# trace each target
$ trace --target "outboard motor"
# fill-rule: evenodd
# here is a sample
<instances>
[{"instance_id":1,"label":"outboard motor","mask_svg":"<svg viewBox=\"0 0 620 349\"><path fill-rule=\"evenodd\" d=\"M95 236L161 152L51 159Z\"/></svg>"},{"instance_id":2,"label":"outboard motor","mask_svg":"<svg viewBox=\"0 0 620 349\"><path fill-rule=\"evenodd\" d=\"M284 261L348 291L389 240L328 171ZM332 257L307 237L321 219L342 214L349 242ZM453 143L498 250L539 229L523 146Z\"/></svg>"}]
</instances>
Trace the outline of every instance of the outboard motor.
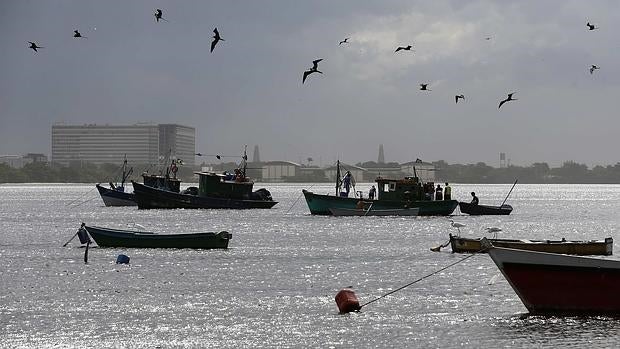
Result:
<instances>
[{"instance_id":1,"label":"outboard motor","mask_svg":"<svg viewBox=\"0 0 620 349\"><path fill-rule=\"evenodd\" d=\"M253 200L272 201L273 201L272 197L270 193L267 189L263 188L257 190L252 193L251 198Z\"/></svg>"}]
</instances>

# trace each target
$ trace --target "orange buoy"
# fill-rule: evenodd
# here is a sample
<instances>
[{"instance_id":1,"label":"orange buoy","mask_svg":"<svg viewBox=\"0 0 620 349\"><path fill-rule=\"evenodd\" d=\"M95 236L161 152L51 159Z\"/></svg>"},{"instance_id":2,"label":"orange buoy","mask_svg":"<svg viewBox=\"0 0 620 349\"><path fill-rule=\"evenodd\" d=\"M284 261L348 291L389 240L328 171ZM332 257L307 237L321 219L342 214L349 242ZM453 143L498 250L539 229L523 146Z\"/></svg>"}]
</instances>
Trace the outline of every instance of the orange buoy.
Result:
<instances>
[{"instance_id":1,"label":"orange buoy","mask_svg":"<svg viewBox=\"0 0 620 349\"><path fill-rule=\"evenodd\" d=\"M346 288L341 290L336 294L335 299L337 305L341 314L347 313L360 310L361 308L359 301L356 295L353 290Z\"/></svg>"}]
</instances>

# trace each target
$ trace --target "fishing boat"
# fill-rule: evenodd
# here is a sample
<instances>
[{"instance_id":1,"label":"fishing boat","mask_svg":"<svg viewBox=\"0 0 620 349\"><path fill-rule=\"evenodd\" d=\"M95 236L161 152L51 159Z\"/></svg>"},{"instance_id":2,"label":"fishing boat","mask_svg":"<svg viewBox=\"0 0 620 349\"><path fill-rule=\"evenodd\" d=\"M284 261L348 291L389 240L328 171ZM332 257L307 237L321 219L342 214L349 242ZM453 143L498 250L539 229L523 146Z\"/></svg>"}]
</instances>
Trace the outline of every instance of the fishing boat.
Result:
<instances>
[{"instance_id":1,"label":"fishing boat","mask_svg":"<svg viewBox=\"0 0 620 349\"><path fill-rule=\"evenodd\" d=\"M459 210L463 213L471 215L509 215L513 211L513 207L505 203L517 183L518 180L516 180L501 205L497 206L487 205L480 205L476 203L459 202Z\"/></svg>"},{"instance_id":2,"label":"fishing boat","mask_svg":"<svg viewBox=\"0 0 620 349\"><path fill-rule=\"evenodd\" d=\"M140 248L182 248L205 249L226 249L233 234L223 231L218 233L212 232L196 233L174 234L160 234L149 232L123 230L84 225L79 229L86 231L100 247L117 247Z\"/></svg>"},{"instance_id":3,"label":"fishing boat","mask_svg":"<svg viewBox=\"0 0 620 349\"><path fill-rule=\"evenodd\" d=\"M199 177L199 187L190 187L180 192L173 192L137 183L132 181L136 201L139 209L155 209L159 208L168 209L184 208L189 209L237 209L270 208L278 203L273 200L269 190L262 188L252 192L254 183L246 174L247 153L244 151L241 164L234 174L219 174L211 172L195 172Z\"/></svg>"},{"instance_id":4,"label":"fishing boat","mask_svg":"<svg viewBox=\"0 0 620 349\"><path fill-rule=\"evenodd\" d=\"M120 184L109 183L110 188L107 188L98 183L96 187L106 207L107 206L136 206L133 193L125 192L125 183L127 179L133 171L133 167L127 170L127 160L125 156L122 166L122 175Z\"/></svg>"},{"instance_id":5,"label":"fishing boat","mask_svg":"<svg viewBox=\"0 0 620 349\"><path fill-rule=\"evenodd\" d=\"M385 209L377 210L370 207L369 208L357 209L335 208L331 208L329 209L333 216L417 216L419 212L419 208L399 209Z\"/></svg>"},{"instance_id":6,"label":"fishing boat","mask_svg":"<svg viewBox=\"0 0 620 349\"><path fill-rule=\"evenodd\" d=\"M106 206L137 206L134 193L125 192L125 183L133 171L133 167L127 170L127 160L125 157L122 167L122 175L120 184L109 183L110 188L107 188L98 183L96 187ZM179 192L181 181L176 178L176 160L173 160L170 166L166 169L166 173L158 175L145 172L142 174L144 185L173 192ZM170 175L174 172L174 176Z\"/></svg>"},{"instance_id":7,"label":"fishing boat","mask_svg":"<svg viewBox=\"0 0 620 349\"><path fill-rule=\"evenodd\" d=\"M465 202L459 202L459 208L461 212L471 215L508 215L512 212L513 208L509 204L504 204L500 206L494 206L474 204Z\"/></svg>"},{"instance_id":8,"label":"fishing boat","mask_svg":"<svg viewBox=\"0 0 620 349\"><path fill-rule=\"evenodd\" d=\"M498 239L488 239L495 247L499 247L542 252L576 255L612 255L613 245L613 238L609 237L602 240L597 240L575 241L563 239L559 240ZM468 253L487 252L483 250L480 238L468 238L457 236L450 234L449 239L450 245L453 253Z\"/></svg>"},{"instance_id":9,"label":"fishing boat","mask_svg":"<svg viewBox=\"0 0 620 349\"><path fill-rule=\"evenodd\" d=\"M373 210L391 210L396 209L419 208L418 215L424 216L443 215L449 215L454 211L458 204L457 200L441 200L435 201L427 195L434 186L433 182L422 183L415 174L415 167L414 170L414 176L401 179L389 179L380 177L376 178L378 198L374 200L370 200L373 206ZM336 168L336 195L317 194L304 189L302 190L311 214L316 215L333 215L331 209L355 209L360 198L343 196L341 192L342 185L342 181L340 177L340 164L338 160Z\"/></svg>"},{"instance_id":10,"label":"fishing boat","mask_svg":"<svg viewBox=\"0 0 620 349\"><path fill-rule=\"evenodd\" d=\"M489 248L488 253L503 275L531 314L554 315L620 315L620 260L601 259L586 257L495 247L487 241L482 246Z\"/></svg>"}]
</instances>

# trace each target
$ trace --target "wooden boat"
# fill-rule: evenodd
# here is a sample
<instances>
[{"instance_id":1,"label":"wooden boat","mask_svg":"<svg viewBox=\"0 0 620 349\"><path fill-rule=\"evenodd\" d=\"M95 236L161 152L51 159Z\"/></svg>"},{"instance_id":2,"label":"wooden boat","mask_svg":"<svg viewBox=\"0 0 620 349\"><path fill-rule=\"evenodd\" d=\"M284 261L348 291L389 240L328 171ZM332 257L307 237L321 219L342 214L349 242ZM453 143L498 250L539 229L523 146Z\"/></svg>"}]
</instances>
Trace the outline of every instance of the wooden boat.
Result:
<instances>
[{"instance_id":1,"label":"wooden boat","mask_svg":"<svg viewBox=\"0 0 620 349\"><path fill-rule=\"evenodd\" d=\"M511 205L505 204L501 206L478 205L464 202L459 202L459 208L461 212L471 215L509 215L513 209Z\"/></svg>"},{"instance_id":2,"label":"wooden boat","mask_svg":"<svg viewBox=\"0 0 620 349\"><path fill-rule=\"evenodd\" d=\"M378 196L376 200L372 200L373 210L387 210L411 208L419 208L418 215L424 216L443 215L449 215L454 211L458 204L457 200L444 200L434 201L426 197L427 191L435 185L432 182L422 183L417 176L400 179L388 179L380 177L376 179ZM340 171L339 162L337 162L336 180L336 195L332 195L316 194L306 190L302 190L311 214L316 215L332 215L331 209L355 209L360 198L354 198L344 197L340 194L342 184L340 178Z\"/></svg>"},{"instance_id":3,"label":"wooden boat","mask_svg":"<svg viewBox=\"0 0 620 349\"><path fill-rule=\"evenodd\" d=\"M488 253L492 259L530 313L548 315L609 315L616 316L620 314L620 260L614 260L593 258L495 247L486 241L485 247L489 248Z\"/></svg>"},{"instance_id":4,"label":"wooden boat","mask_svg":"<svg viewBox=\"0 0 620 349\"><path fill-rule=\"evenodd\" d=\"M208 172L195 172L199 177L199 188L191 187L181 192L172 192L133 182L135 199L140 209L164 208L169 209L179 208L196 209L235 209L270 208L278 203L272 199L270 192L263 188L252 192L254 182L246 176L246 162L247 156L244 152L241 168L236 170L234 175L227 175Z\"/></svg>"},{"instance_id":5,"label":"wooden boat","mask_svg":"<svg viewBox=\"0 0 620 349\"><path fill-rule=\"evenodd\" d=\"M333 216L417 216L419 212L419 208L399 209L388 209L376 210L371 207L367 209L356 209L334 208L329 209Z\"/></svg>"},{"instance_id":6,"label":"wooden boat","mask_svg":"<svg viewBox=\"0 0 620 349\"><path fill-rule=\"evenodd\" d=\"M96 184L97 189L104 202L105 206L137 206L134 193L129 193L125 191L125 183L126 181L133 171L133 167L127 170L127 160L125 157L122 167L122 176L120 184L109 183L110 188L103 187L100 183ZM174 160L167 169L165 175L160 175L145 173L142 174L144 184L148 186L174 192L179 192L180 188L180 180L170 176L171 172L177 166Z\"/></svg>"},{"instance_id":7,"label":"wooden boat","mask_svg":"<svg viewBox=\"0 0 620 349\"><path fill-rule=\"evenodd\" d=\"M500 247L533 251L577 255L612 255L613 245L613 238L609 237L602 240L576 241L564 240L537 240L495 239L486 239L496 247ZM450 234L450 245L453 253L475 253L483 251L480 238L466 238Z\"/></svg>"},{"instance_id":8,"label":"wooden boat","mask_svg":"<svg viewBox=\"0 0 620 349\"><path fill-rule=\"evenodd\" d=\"M118 247L141 248L182 248L205 249L227 248L232 235L225 231L217 233L212 232L200 233L172 234L158 234L150 232L144 232L114 229L92 226L83 225L80 229L85 230L100 247Z\"/></svg>"}]
</instances>

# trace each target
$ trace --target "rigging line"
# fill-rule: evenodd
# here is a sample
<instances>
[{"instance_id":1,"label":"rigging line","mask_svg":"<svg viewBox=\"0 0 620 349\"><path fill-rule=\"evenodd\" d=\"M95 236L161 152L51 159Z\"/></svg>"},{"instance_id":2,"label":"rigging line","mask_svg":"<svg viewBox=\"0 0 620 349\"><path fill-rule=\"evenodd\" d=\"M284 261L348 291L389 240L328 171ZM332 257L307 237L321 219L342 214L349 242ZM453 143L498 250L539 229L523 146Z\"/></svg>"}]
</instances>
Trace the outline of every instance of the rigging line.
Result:
<instances>
[{"instance_id":1,"label":"rigging line","mask_svg":"<svg viewBox=\"0 0 620 349\"><path fill-rule=\"evenodd\" d=\"M97 198L96 196L94 197L92 197L86 200L76 204L71 207L74 208L81 206L81 205L93 200Z\"/></svg>"},{"instance_id":2,"label":"rigging line","mask_svg":"<svg viewBox=\"0 0 620 349\"><path fill-rule=\"evenodd\" d=\"M429 277L447 269L468 259L478 254L474 253L472 254L452 263L447 266L435 271L407 284L387 293L368 302L360 306L360 308L372 303L385 297L401 290L412 285ZM486 249L482 249L482 251Z\"/></svg>"},{"instance_id":3,"label":"rigging line","mask_svg":"<svg viewBox=\"0 0 620 349\"><path fill-rule=\"evenodd\" d=\"M295 205L299 200L303 194L303 190L302 192L295 201L289 208L285 213L286 214L290 213L289 212ZM311 185L308 189L311 189L314 185L315 184Z\"/></svg>"},{"instance_id":4,"label":"rigging line","mask_svg":"<svg viewBox=\"0 0 620 349\"><path fill-rule=\"evenodd\" d=\"M86 194L88 194L92 192L96 187L95 188L91 188L91 189L87 191L82 194L77 198L73 200L66 204L65 205L65 206L69 206L74 203L78 201L83 199Z\"/></svg>"}]
</instances>

